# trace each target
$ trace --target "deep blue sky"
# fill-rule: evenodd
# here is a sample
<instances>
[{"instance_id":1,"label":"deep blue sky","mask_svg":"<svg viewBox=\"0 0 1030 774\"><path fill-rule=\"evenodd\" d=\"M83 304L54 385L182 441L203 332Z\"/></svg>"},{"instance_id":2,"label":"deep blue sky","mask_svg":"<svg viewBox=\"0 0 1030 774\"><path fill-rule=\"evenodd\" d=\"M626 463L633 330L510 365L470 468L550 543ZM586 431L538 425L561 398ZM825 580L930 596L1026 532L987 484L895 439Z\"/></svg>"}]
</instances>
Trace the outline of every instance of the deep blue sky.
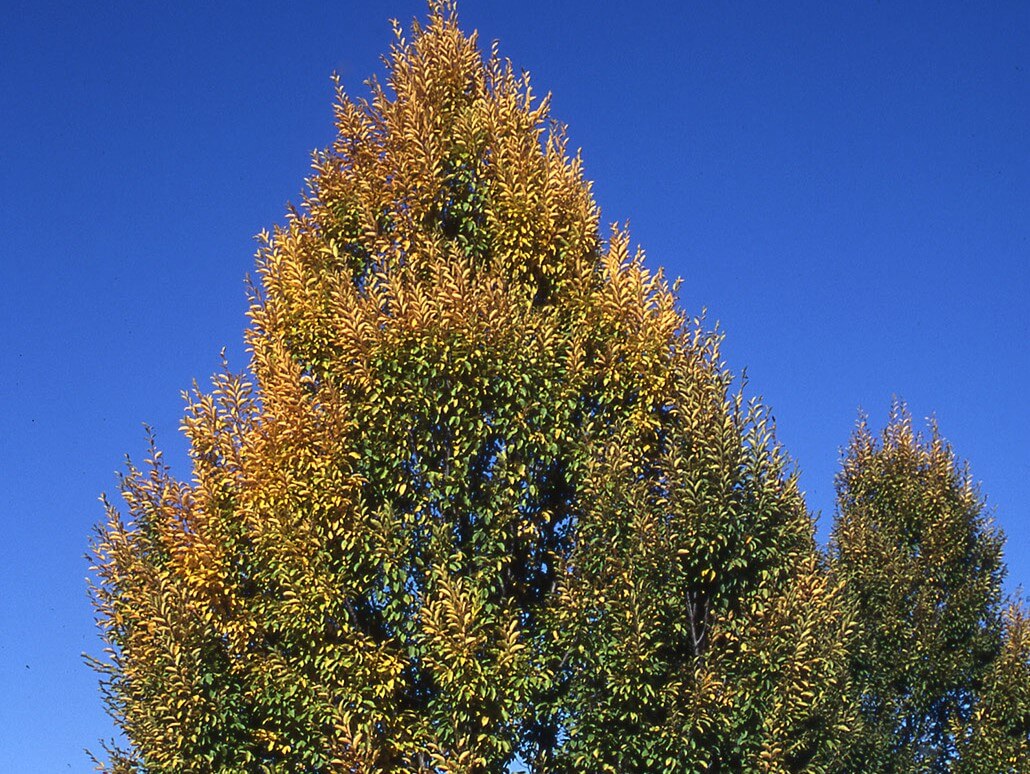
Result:
<instances>
[{"instance_id":1,"label":"deep blue sky","mask_svg":"<svg viewBox=\"0 0 1030 774\"><path fill-rule=\"evenodd\" d=\"M554 110L582 151L606 221L627 221L652 264L684 278L682 302L691 313L705 307L727 332L726 358L771 405L824 531L833 511L833 476L860 406L881 426L894 393L906 398L916 418L936 414L942 430L972 469L1008 537L1009 588L1030 582L1030 349L1030 136L1030 3L671 3L526 2L502 4L464 0L461 18L554 94ZM86 538L125 453L143 457L143 421L152 424L178 473L189 476L179 432L180 391L216 370L223 345L235 367L243 367L244 277L253 265L254 234L280 220L308 172L310 150L331 140L331 71L356 95L391 41L387 19L424 15L422 2L197 3L131 2L24 4L0 24L0 289L1 512L7 550L0 565L0 762L9 771L88 771L82 748L113 732L80 652L100 649L84 587Z\"/></svg>"}]
</instances>

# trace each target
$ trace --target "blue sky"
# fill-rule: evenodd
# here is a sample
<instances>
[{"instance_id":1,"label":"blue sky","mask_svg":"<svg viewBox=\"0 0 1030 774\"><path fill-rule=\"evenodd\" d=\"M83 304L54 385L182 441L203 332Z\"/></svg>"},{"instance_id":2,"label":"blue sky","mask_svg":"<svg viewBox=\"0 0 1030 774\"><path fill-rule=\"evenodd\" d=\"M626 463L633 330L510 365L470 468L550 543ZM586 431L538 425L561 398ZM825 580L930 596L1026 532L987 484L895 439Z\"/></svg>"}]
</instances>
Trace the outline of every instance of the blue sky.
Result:
<instances>
[{"instance_id":1,"label":"blue sky","mask_svg":"<svg viewBox=\"0 0 1030 774\"><path fill-rule=\"evenodd\" d=\"M833 476L860 406L881 426L894 394L907 400L916 418L936 414L942 431L970 466L1008 537L1009 588L1030 583L1030 303L1030 6L1026 3L691 3L465 2L461 18L554 94L554 115L568 124L607 221L626 221L652 264L684 278L681 303L693 314L705 307L726 332L726 359L771 406L824 532L833 513ZM357 95L391 40L387 19L423 16L423 3L105 3L25 4L0 24L0 290L1 511L7 548L0 566L0 761L10 771L89 771L82 749L113 733L80 652L100 650L85 592L87 538L126 453L142 458L147 421L179 474L188 476L179 426L182 390L216 371L222 346L235 367L243 367L244 277L253 266L254 234L282 220L286 201L297 200L313 149L331 140L331 72L339 71L348 90Z\"/></svg>"}]
</instances>

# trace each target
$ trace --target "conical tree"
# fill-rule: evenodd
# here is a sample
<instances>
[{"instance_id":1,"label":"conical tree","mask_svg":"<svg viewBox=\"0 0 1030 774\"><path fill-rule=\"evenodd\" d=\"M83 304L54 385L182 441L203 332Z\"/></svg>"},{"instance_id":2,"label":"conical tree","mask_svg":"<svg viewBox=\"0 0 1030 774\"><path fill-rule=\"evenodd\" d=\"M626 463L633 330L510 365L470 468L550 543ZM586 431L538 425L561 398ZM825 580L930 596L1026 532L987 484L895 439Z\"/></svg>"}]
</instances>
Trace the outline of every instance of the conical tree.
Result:
<instances>
[{"instance_id":1,"label":"conical tree","mask_svg":"<svg viewBox=\"0 0 1030 774\"><path fill-rule=\"evenodd\" d=\"M865 725L856 744L859 769L869 772L950 771L958 758L956 729L968 728L973 707L1000 649L1002 557L1003 536L992 524L968 472L933 425L929 439L918 434L904 405L897 403L879 441L862 419L850 443L838 481L838 513L832 537L833 567L856 609L861 632L855 643L853 669Z\"/></svg>"},{"instance_id":2,"label":"conical tree","mask_svg":"<svg viewBox=\"0 0 1030 774\"><path fill-rule=\"evenodd\" d=\"M263 241L250 315L251 375L218 375L210 392L192 395L184 423L194 465L191 482L175 481L157 453L124 478L125 517L113 505L95 540L95 601L111 657L98 662L108 706L130 743L110 764L117 771L502 771L519 760L536 771L822 770L831 766L849 722L845 645L852 627L814 545L811 520L762 407L742 400L720 360L719 339L677 310L673 290L628 250L628 235L616 229L604 240L589 186L546 105L494 50L487 58L457 27L452 4L438 2L408 41L397 28L387 82L362 101L338 92L335 143L318 155L303 205Z\"/></svg>"}]
</instances>

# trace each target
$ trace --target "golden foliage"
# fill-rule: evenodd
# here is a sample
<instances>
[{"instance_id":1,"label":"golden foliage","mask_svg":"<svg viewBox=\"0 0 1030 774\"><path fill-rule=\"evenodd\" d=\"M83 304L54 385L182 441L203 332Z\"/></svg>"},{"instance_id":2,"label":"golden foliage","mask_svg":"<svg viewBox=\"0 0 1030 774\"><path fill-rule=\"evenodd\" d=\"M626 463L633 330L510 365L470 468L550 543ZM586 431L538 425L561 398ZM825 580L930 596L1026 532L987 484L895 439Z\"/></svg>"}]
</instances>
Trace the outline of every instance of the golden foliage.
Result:
<instances>
[{"instance_id":1,"label":"golden foliage","mask_svg":"<svg viewBox=\"0 0 1030 774\"><path fill-rule=\"evenodd\" d=\"M247 340L252 355L250 376L218 375L211 391L190 394L183 427L191 446L193 479L176 482L154 448L144 470L130 469L123 485L127 517L111 506L95 540L95 602L109 652L101 663L106 700L132 748L112 754L111 771L501 771L518 755L535 770L682 771L703 766L781 771L826 766L850 717L836 655L852 626L817 558L809 516L764 409L733 392L716 337L678 310L674 292L616 227L605 240L582 165L524 75L458 29L452 3L434 1L428 23L407 37L396 26L386 85L371 83L369 99L351 99L338 83L335 143L317 155L304 204L262 240Z\"/></svg>"}]
</instances>

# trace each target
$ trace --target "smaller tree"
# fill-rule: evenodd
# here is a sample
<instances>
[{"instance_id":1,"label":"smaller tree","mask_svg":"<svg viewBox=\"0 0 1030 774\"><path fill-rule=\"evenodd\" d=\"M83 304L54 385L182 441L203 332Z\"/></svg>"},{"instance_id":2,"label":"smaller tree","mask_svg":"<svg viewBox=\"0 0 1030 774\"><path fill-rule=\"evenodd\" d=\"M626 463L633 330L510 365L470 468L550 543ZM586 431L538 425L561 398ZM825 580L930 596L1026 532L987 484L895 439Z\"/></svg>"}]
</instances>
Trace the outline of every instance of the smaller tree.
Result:
<instances>
[{"instance_id":1,"label":"smaller tree","mask_svg":"<svg viewBox=\"0 0 1030 774\"><path fill-rule=\"evenodd\" d=\"M977 697L999 653L1001 632L1002 535L992 524L968 472L932 423L929 439L917 434L904 404L896 403L879 442L861 419L844 458L838 481L838 512L831 543L835 573L848 590L861 627L851 659L865 727L855 748L858 769L865 771L947 771L958 757L956 730L970 723Z\"/></svg>"}]
</instances>

